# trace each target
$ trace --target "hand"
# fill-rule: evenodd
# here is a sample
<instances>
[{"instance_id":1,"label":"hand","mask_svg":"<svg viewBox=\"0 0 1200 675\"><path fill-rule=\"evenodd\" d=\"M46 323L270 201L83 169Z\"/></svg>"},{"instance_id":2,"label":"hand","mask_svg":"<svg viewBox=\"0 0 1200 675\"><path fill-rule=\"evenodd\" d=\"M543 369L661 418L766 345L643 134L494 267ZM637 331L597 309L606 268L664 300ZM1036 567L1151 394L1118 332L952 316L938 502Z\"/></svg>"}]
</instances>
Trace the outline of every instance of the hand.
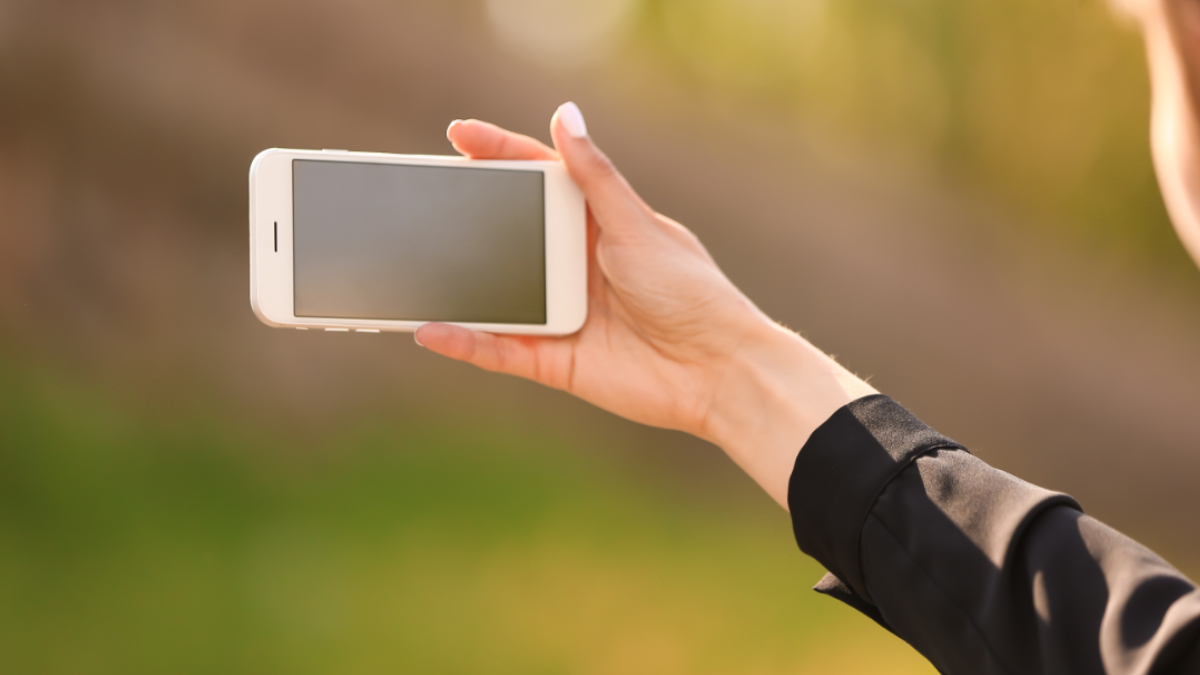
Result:
<instances>
[{"instance_id":1,"label":"hand","mask_svg":"<svg viewBox=\"0 0 1200 675\"><path fill-rule=\"evenodd\" d=\"M555 115L550 127L557 151L537 141L479 121L455 121L447 133L457 150L472 158L561 160L587 198L589 238L589 313L584 327L574 335L556 338L486 334L447 324L427 324L416 331L415 340L432 351L491 370L520 376L570 393L621 416L645 424L685 431L719 444L786 507L786 483L795 456L813 429L844 403L873 391L800 338L771 321L725 277L698 239L684 227L648 207L586 134L583 118L574 104L565 104Z\"/></svg>"},{"instance_id":2,"label":"hand","mask_svg":"<svg viewBox=\"0 0 1200 675\"><path fill-rule=\"evenodd\" d=\"M714 391L731 358L752 332L770 323L723 275L694 234L648 208L588 137L573 137L563 128L560 111L551 126L564 157L537 141L478 121L455 122L447 132L456 149L469 157L492 159L565 159L571 175L587 195L589 206L589 312L585 326L575 335L559 338L489 335L447 325L431 324L421 328L416 337L428 349L489 369L517 375L569 392L624 417L647 424L703 434Z\"/></svg>"}]
</instances>

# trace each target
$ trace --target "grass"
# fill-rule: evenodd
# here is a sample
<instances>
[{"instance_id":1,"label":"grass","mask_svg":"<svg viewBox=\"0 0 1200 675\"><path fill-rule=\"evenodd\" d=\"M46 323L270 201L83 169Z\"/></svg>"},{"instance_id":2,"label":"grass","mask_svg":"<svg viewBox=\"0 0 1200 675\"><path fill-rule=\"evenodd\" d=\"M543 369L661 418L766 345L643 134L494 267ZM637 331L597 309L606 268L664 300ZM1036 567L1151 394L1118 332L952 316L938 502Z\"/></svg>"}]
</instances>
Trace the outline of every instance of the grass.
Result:
<instances>
[{"instance_id":1,"label":"grass","mask_svg":"<svg viewBox=\"0 0 1200 675\"><path fill-rule=\"evenodd\" d=\"M529 429L485 429L436 421L370 422L324 437L299 439L206 416L156 420L149 412L119 409L100 391L0 368L0 673L649 673L934 672L910 648L856 613L808 590L823 571L793 548L784 514L709 509L701 515L658 494L601 453L563 451L567 442Z\"/></svg>"}]
</instances>

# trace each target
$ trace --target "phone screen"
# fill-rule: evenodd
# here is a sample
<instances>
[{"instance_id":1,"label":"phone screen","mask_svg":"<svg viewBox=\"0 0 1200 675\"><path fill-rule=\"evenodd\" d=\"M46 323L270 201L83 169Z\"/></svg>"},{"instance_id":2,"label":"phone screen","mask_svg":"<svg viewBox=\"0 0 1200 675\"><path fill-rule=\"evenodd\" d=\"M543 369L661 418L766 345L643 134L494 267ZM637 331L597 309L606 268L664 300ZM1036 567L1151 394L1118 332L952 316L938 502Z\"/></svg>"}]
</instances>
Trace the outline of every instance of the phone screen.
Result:
<instances>
[{"instance_id":1,"label":"phone screen","mask_svg":"<svg viewBox=\"0 0 1200 675\"><path fill-rule=\"evenodd\" d=\"M532 171L305 160L293 160L294 313L298 317L314 317L527 324L546 324L545 221L543 172Z\"/></svg>"}]
</instances>

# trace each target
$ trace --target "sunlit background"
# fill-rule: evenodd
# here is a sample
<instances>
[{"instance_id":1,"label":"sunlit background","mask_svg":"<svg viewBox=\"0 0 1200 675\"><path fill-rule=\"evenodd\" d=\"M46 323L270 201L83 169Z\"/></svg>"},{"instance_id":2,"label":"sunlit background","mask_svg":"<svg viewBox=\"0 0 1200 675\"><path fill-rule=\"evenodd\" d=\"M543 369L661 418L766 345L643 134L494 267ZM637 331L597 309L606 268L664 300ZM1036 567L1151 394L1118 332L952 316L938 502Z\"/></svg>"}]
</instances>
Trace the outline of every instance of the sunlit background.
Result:
<instances>
[{"instance_id":1,"label":"sunlit background","mask_svg":"<svg viewBox=\"0 0 1200 675\"><path fill-rule=\"evenodd\" d=\"M714 448L682 435L639 427L532 385L435 358L403 336L276 331L258 323L248 307L247 166L267 146L449 153L443 130L452 118L480 117L544 139L556 105L578 101L594 135L653 206L691 226L753 300L991 463L1074 496L1092 513L1157 549L1186 571L1200 573L1199 494L1200 275L1186 259L1163 212L1148 154L1148 88L1138 35L1101 0L395 0L5 0L0 17L0 673L932 673L912 649L852 611L807 590L823 572L794 548L786 515Z\"/></svg>"}]
</instances>

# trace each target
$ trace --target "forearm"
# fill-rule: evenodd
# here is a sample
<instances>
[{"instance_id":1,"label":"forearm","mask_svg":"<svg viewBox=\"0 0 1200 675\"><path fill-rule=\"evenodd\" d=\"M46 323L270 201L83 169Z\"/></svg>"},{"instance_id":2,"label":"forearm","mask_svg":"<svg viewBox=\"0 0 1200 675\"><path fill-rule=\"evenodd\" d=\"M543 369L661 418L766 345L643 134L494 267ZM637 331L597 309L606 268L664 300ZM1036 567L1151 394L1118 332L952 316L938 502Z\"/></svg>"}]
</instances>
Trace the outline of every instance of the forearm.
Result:
<instances>
[{"instance_id":1,"label":"forearm","mask_svg":"<svg viewBox=\"0 0 1200 675\"><path fill-rule=\"evenodd\" d=\"M1071 498L1029 484L985 464L884 397L871 397L841 409L815 432L798 457L791 483L792 516L799 544L845 583L822 582L822 588L864 611L912 644L944 673L1191 673L1200 670L1200 595L1193 583L1145 548L1080 512Z\"/></svg>"},{"instance_id":2,"label":"forearm","mask_svg":"<svg viewBox=\"0 0 1200 675\"><path fill-rule=\"evenodd\" d=\"M711 407L699 435L717 444L773 498L787 509L787 486L798 450L815 430L837 410L851 401L878 392L800 336L769 321L765 321L760 329L753 332L733 356L715 390Z\"/></svg>"}]
</instances>

